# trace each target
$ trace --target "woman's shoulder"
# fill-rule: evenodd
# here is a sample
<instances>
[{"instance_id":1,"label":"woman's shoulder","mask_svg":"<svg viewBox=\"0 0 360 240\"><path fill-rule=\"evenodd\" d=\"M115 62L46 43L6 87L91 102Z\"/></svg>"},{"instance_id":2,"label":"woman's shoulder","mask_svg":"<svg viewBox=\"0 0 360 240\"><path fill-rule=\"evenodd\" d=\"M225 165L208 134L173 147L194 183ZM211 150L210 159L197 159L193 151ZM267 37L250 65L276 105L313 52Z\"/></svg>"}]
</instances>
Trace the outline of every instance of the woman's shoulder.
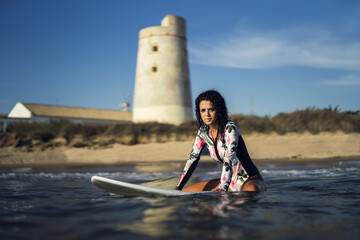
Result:
<instances>
[{"instance_id":1,"label":"woman's shoulder","mask_svg":"<svg viewBox=\"0 0 360 240\"><path fill-rule=\"evenodd\" d=\"M234 121L229 120L226 124L225 127L225 131L229 133L231 133L234 129L235 133L237 131L239 131L239 129L237 125Z\"/></svg>"},{"instance_id":2,"label":"woman's shoulder","mask_svg":"<svg viewBox=\"0 0 360 240\"><path fill-rule=\"evenodd\" d=\"M202 125L198 130L198 136L203 137L204 137L204 133L206 135L208 133L209 129L209 127L205 125Z\"/></svg>"},{"instance_id":3,"label":"woman's shoulder","mask_svg":"<svg viewBox=\"0 0 360 240\"><path fill-rule=\"evenodd\" d=\"M226 124L227 125L236 125L236 123L234 121L230 120L228 120Z\"/></svg>"},{"instance_id":4,"label":"woman's shoulder","mask_svg":"<svg viewBox=\"0 0 360 240\"><path fill-rule=\"evenodd\" d=\"M225 128L230 127L234 127L238 128L237 124L233 121L231 120L230 120L226 123Z\"/></svg>"},{"instance_id":5,"label":"woman's shoulder","mask_svg":"<svg viewBox=\"0 0 360 240\"><path fill-rule=\"evenodd\" d=\"M202 125L199 129L199 131L203 132L207 132L209 129L209 127L208 126L204 124L205 125Z\"/></svg>"}]
</instances>

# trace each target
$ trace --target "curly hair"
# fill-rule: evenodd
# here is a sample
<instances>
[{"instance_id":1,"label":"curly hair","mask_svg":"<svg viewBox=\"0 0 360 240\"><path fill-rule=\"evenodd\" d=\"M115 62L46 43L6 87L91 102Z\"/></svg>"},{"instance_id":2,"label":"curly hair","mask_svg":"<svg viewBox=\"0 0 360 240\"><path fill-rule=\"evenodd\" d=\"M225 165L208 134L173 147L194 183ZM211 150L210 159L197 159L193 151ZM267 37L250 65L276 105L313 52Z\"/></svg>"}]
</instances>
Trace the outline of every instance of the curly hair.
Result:
<instances>
[{"instance_id":1,"label":"curly hair","mask_svg":"<svg viewBox=\"0 0 360 240\"><path fill-rule=\"evenodd\" d=\"M222 97L220 93L214 90L209 90L204 92L203 92L197 97L195 101L196 111L196 117L197 125L200 129L200 127L205 125L203 121L202 120L200 113L200 102L204 100L206 101L210 101L213 105L213 106L216 111L216 115L218 122L220 132L222 135L225 129L225 126L228 121L228 112L224 98Z\"/></svg>"}]
</instances>

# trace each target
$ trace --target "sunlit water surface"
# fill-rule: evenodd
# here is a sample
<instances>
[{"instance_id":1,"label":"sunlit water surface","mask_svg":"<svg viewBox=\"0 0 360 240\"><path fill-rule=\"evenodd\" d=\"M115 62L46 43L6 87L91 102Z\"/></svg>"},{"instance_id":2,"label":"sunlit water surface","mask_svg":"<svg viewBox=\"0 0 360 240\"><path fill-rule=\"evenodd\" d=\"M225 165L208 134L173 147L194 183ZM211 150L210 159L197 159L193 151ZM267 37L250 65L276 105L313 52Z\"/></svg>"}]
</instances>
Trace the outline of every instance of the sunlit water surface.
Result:
<instances>
[{"instance_id":1,"label":"sunlit water surface","mask_svg":"<svg viewBox=\"0 0 360 240\"><path fill-rule=\"evenodd\" d=\"M183 164L142 164L99 169L89 169L41 171L28 170L0 172L0 239L167 239L360 239L360 161L335 162L311 164L257 164L268 186L268 190L260 193L216 194L181 197L160 197L154 198L143 197L129 198L111 194L94 186L90 181L91 176L97 175L144 185L172 189L177 184ZM220 174L220 168L214 164L199 164L191 181L217 178Z\"/></svg>"}]
</instances>

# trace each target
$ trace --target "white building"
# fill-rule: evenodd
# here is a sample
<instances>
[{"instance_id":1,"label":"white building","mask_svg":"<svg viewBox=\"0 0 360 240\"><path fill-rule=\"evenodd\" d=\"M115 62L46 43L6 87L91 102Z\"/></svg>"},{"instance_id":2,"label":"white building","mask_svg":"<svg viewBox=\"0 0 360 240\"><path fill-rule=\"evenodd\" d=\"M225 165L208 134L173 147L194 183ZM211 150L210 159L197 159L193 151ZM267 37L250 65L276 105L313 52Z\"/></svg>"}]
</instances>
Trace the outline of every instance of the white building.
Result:
<instances>
[{"instance_id":1,"label":"white building","mask_svg":"<svg viewBox=\"0 0 360 240\"><path fill-rule=\"evenodd\" d=\"M193 118L192 101L191 97L188 60L186 37L186 22L184 18L172 15L167 15L161 22L161 26L155 26L142 29L139 33L139 41L137 61L133 113L133 122L147 122L152 121L176 124L180 124L188 120Z\"/></svg>"},{"instance_id":2,"label":"white building","mask_svg":"<svg viewBox=\"0 0 360 240\"><path fill-rule=\"evenodd\" d=\"M37 122L53 120L59 120L63 119L75 122L107 122L116 123L127 122L131 122L132 118L132 113L127 111L113 110L97 109L87 108L71 107L51 105L35 104L28 103L18 102L11 111L8 115L8 121L23 120L27 120L31 122Z\"/></svg>"}]
</instances>

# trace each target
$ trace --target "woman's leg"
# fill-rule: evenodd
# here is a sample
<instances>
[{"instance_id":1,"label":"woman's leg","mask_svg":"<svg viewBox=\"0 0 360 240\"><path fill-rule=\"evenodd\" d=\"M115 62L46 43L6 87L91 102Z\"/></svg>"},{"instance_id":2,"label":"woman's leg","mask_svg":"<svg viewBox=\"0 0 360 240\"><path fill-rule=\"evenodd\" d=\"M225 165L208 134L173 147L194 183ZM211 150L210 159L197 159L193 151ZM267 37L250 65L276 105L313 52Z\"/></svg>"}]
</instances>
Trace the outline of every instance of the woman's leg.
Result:
<instances>
[{"instance_id":1,"label":"woman's leg","mask_svg":"<svg viewBox=\"0 0 360 240\"><path fill-rule=\"evenodd\" d=\"M182 190L185 191L195 192L204 191L210 191L214 189L219 185L220 181L220 179L211 179L213 180L208 180L196 183L189 186L183 188Z\"/></svg>"},{"instance_id":2,"label":"woman's leg","mask_svg":"<svg viewBox=\"0 0 360 240\"><path fill-rule=\"evenodd\" d=\"M266 190L266 185L262 178L256 175L255 176L245 181L241 187L241 191L254 191L259 192L257 191L262 191Z\"/></svg>"},{"instance_id":3,"label":"woman's leg","mask_svg":"<svg viewBox=\"0 0 360 240\"><path fill-rule=\"evenodd\" d=\"M183 191L197 192L202 191L210 191L218 187L219 183L220 183L220 179L211 179L213 180L208 180L196 183L189 186L183 188ZM262 178L263 177L254 176L254 177L245 181L241 187L240 191L262 191L266 190L266 185Z\"/></svg>"}]
</instances>

